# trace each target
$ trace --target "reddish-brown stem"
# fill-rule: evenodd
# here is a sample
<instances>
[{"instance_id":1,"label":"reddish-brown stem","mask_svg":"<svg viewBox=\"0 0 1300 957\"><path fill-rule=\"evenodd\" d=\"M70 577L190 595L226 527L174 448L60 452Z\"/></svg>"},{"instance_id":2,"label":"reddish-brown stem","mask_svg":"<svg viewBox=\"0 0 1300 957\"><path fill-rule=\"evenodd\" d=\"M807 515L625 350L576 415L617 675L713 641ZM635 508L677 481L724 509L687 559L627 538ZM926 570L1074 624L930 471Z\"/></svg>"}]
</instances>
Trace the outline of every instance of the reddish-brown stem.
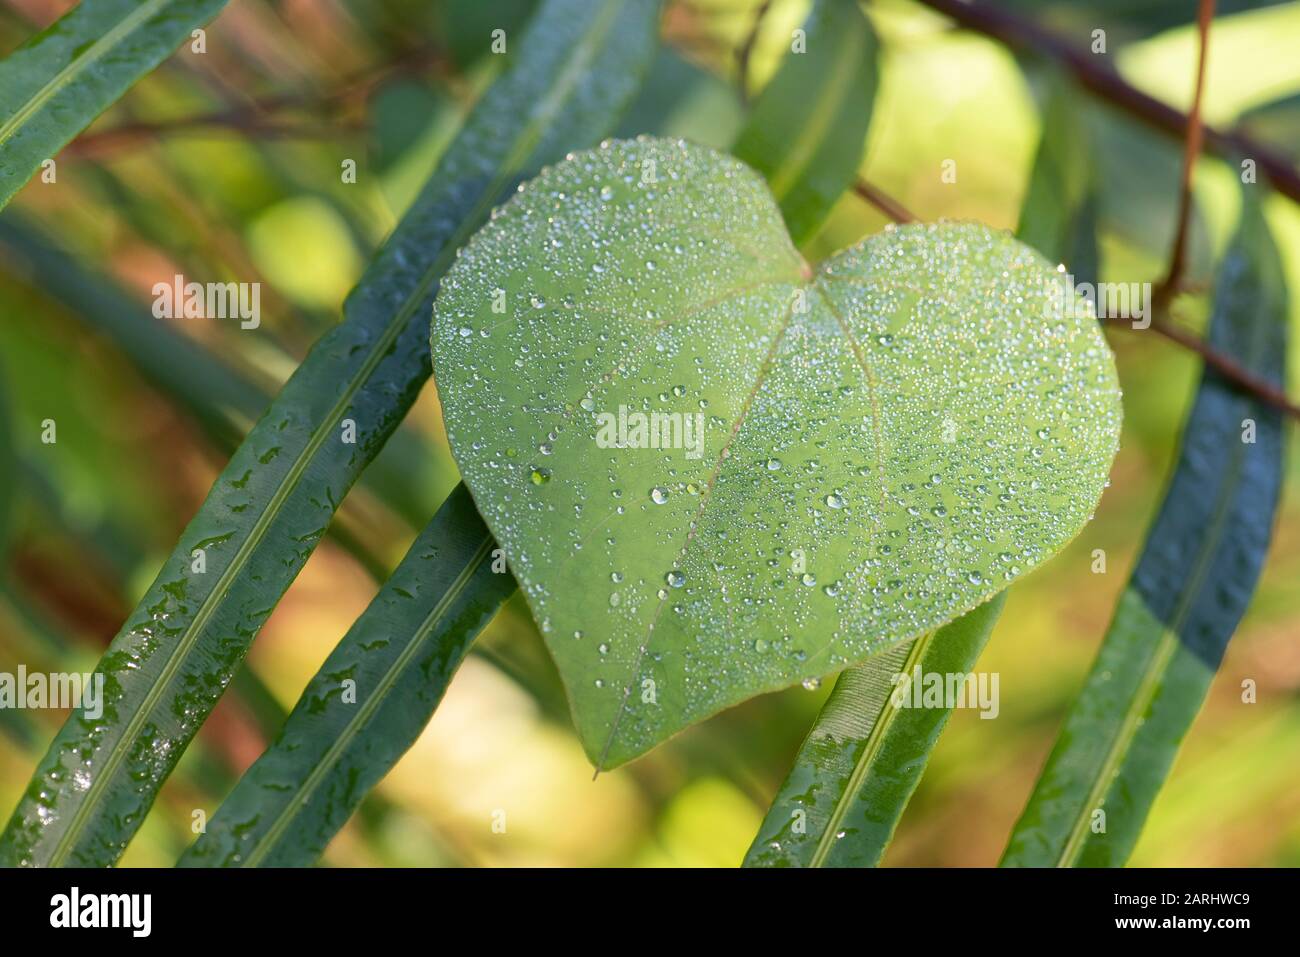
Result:
<instances>
[{"instance_id":1,"label":"reddish-brown stem","mask_svg":"<svg viewBox=\"0 0 1300 957\"><path fill-rule=\"evenodd\" d=\"M917 221L917 217L913 214L897 200L864 179L859 177L854 184L854 192L879 210L895 223L908 223Z\"/></svg>"},{"instance_id":2,"label":"reddish-brown stem","mask_svg":"<svg viewBox=\"0 0 1300 957\"><path fill-rule=\"evenodd\" d=\"M1293 403L1282 389L1270 382L1257 376L1231 358L1218 352L1197 336L1170 322L1153 320L1149 329L1200 356L1204 362L1231 383L1292 418L1300 421L1300 406ZM1123 323L1112 324L1106 325L1118 328L1131 328Z\"/></svg>"},{"instance_id":3,"label":"reddish-brown stem","mask_svg":"<svg viewBox=\"0 0 1300 957\"><path fill-rule=\"evenodd\" d=\"M1193 100L1188 117L1186 130L1184 160L1180 185L1179 212L1167 274L1155 291L1153 304L1158 307L1170 301L1177 292L1185 266L1186 244L1193 203L1193 182L1196 163L1202 148L1203 132L1201 112L1210 28L1214 13L1215 0L1199 0L1198 13L1199 52Z\"/></svg>"},{"instance_id":4,"label":"reddish-brown stem","mask_svg":"<svg viewBox=\"0 0 1300 957\"><path fill-rule=\"evenodd\" d=\"M252 135L281 138L325 138L347 131L365 128L362 122L333 120L321 125L295 124L276 119L271 115L284 110L336 111L355 101L361 101L394 77L427 68L444 71L446 67L445 57L439 49L425 48L412 51L374 69L362 72L324 94L282 93L251 100L240 106L208 114L157 121L129 122L83 134L68 147L76 154L97 154L160 134L214 127L224 127Z\"/></svg>"}]
</instances>

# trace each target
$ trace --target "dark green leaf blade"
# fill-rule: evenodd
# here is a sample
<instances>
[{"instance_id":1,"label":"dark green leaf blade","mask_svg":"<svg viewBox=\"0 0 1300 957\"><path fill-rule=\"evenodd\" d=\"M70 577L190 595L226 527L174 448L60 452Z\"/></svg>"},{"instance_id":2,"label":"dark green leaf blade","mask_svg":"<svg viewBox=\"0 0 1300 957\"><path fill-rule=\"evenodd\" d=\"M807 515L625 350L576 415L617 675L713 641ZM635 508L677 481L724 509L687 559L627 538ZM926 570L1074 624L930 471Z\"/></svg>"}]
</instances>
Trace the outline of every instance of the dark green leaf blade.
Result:
<instances>
[{"instance_id":1,"label":"dark green leaf blade","mask_svg":"<svg viewBox=\"0 0 1300 957\"><path fill-rule=\"evenodd\" d=\"M1087 116L1067 79L1057 72L1049 76L1046 103L1043 112L1042 133L1016 234L1019 239L1036 248L1050 260L1067 266L1076 284L1097 282L1099 255L1096 234L1099 202L1097 177L1092 157L1093 141L1087 127Z\"/></svg>"},{"instance_id":2,"label":"dark green leaf blade","mask_svg":"<svg viewBox=\"0 0 1300 957\"><path fill-rule=\"evenodd\" d=\"M619 138L631 138L644 134L682 138L721 150L730 147L746 118L737 90L721 78L694 64L668 47L661 49L650 70L639 95L629 107L614 135Z\"/></svg>"},{"instance_id":3,"label":"dark green leaf blade","mask_svg":"<svg viewBox=\"0 0 1300 957\"><path fill-rule=\"evenodd\" d=\"M404 560L308 685L275 743L254 763L180 862L184 866L306 866L312 864L370 790L410 746L427 723L475 636L517 586L508 571L492 571L494 542L463 485L459 485L415 542ZM345 695L345 681L353 681L351 701Z\"/></svg>"},{"instance_id":4,"label":"dark green leaf blade","mask_svg":"<svg viewBox=\"0 0 1300 957\"><path fill-rule=\"evenodd\" d=\"M795 867L868 867L877 865L925 769L930 754L951 713L951 708L899 706L909 700L908 685L896 676L931 675L970 674L1006 601L1004 592L950 624L916 640L893 647L842 673L799 752L745 859L744 866Z\"/></svg>"},{"instance_id":5,"label":"dark green leaf blade","mask_svg":"<svg viewBox=\"0 0 1300 957\"><path fill-rule=\"evenodd\" d=\"M793 242L798 245L809 239L829 214L834 204L853 182L862 157L878 81L877 42L874 31L858 4L841 0L817 0L805 26L806 50L791 49L779 70L759 96L749 120L736 141L733 154L764 175L779 204Z\"/></svg>"},{"instance_id":6,"label":"dark green leaf blade","mask_svg":"<svg viewBox=\"0 0 1300 957\"><path fill-rule=\"evenodd\" d=\"M129 358L136 369L163 393L184 407L223 449L233 450L273 400L266 390L229 365L195 339L154 318L150 312L109 277L93 272L44 233L34 222L12 209L0 221L0 248L7 264L17 264L25 279L65 305L81 323L105 336ZM428 479L434 453L412 430L399 430L389 439L360 479L386 506L417 529L439 503L418 486L418 479Z\"/></svg>"},{"instance_id":7,"label":"dark green leaf blade","mask_svg":"<svg viewBox=\"0 0 1300 957\"><path fill-rule=\"evenodd\" d=\"M1120 866L1127 860L1185 734L1197 714L1227 645L1253 594L1269 543L1282 479L1283 425L1280 412L1236 390L1207 368L1183 433L1181 451L1167 494L1086 683L1067 716L1060 735L1003 857L1003 866ZM1219 270L1209 337L1215 348L1271 382L1283 383L1287 330L1287 298L1278 255L1252 190L1247 187L1240 229ZM1243 440L1246 420L1255 423L1254 443Z\"/></svg>"},{"instance_id":8,"label":"dark green leaf blade","mask_svg":"<svg viewBox=\"0 0 1300 957\"><path fill-rule=\"evenodd\" d=\"M0 207L4 206L39 168L141 78L169 56L197 28L205 24L219 12L227 0L84 0L44 32L38 34L0 63L0 183Z\"/></svg>"},{"instance_id":9,"label":"dark green leaf blade","mask_svg":"<svg viewBox=\"0 0 1300 957\"><path fill-rule=\"evenodd\" d=\"M103 718L93 721L76 711L56 738L0 841L0 863L99 866L116 861L187 744L214 705L255 635L320 538L343 496L400 421L429 374L428 334L431 297L460 245L517 180L576 146L592 143L612 127L654 53L659 5L651 0L605 0L595 7L580 0L549 0L517 45L517 58L484 96L426 188L344 305L345 321L321 339L235 454L159 575L100 663L106 680ZM204 549L205 572L194 573L192 551ZM355 443L343 441L348 427L355 427Z\"/></svg>"},{"instance_id":10,"label":"dark green leaf blade","mask_svg":"<svg viewBox=\"0 0 1300 957\"><path fill-rule=\"evenodd\" d=\"M188 410L227 454L233 450L273 399L255 383L230 367L199 342L154 319L148 309L105 275L99 274L59 246L17 209L0 216L0 252L8 273L17 274L66 306L86 327L106 336L167 398ZM434 492L424 487L439 455L412 429L398 429L359 479L383 504L418 528L438 503L424 504ZM388 575L388 567L336 522L329 531L379 582ZM510 678L534 696L547 694L531 674L508 668ZM134 569L141 559L133 548L128 559L117 562L120 569ZM489 657L498 668L504 663L479 644L471 652ZM242 668L235 676L236 692L240 691L248 671ZM269 738L279 732L284 716L270 724ZM26 476L15 474L13 481L32 479L31 469ZM567 720L566 709L554 713Z\"/></svg>"},{"instance_id":11,"label":"dark green leaf blade","mask_svg":"<svg viewBox=\"0 0 1300 957\"><path fill-rule=\"evenodd\" d=\"M137 369L159 389L188 410L210 433L236 442L269 405L271 397L191 337L153 317L145 303L136 300L109 277L91 272L17 207L0 218L0 247L8 273L14 273L66 306L78 320L108 338L131 359Z\"/></svg>"}]
</instances>

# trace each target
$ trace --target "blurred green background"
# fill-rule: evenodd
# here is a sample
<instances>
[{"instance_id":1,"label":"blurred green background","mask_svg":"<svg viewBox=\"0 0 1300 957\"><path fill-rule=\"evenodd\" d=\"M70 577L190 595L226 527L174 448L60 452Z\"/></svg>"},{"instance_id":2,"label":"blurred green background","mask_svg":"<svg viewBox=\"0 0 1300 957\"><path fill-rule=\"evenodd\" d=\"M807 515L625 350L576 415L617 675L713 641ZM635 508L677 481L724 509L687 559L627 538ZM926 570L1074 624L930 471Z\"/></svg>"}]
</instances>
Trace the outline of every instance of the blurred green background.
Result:
<instances>
[{"instance_id":1,"label":"blurred green background","mask_svg":"<svg viewBox=\"0 0 1300 957\"><path fill-rule=\"evenodd\" d=\"M322 332L501 60L487 52L492 28L517 29L533 5L525 0L235 0L208 29L203 55L184 47L57 157L57 190L35 179L0 217L0 501L9 503L0 520L0 670L89 670L146 587L244 430ZM483 635L429 727L325 853L325 865L737 865L829 687L772 694L725 713L593 783L551 664L518 595ZM991 722L956 711L885 860L892 865L994 865L1096 649L1165 485L1200 363L1165 340L1123 329L1110 332L1125 391L1124 443L1096 519L1065 552L1015 587L979 668L1001 673L1001 715ZM1133 865L1300 865L1300 454L1291 443L1283 508L1263 580L1132 858ZM190 841L193 810L212 814L423 523L457 481L432 384L383 458L405 481L398 511L360 486L255 643L241 674L172 777L123 864L169 866ZM1053 66L963 31L914 2L886 0L866 6L882 42L881 85L860 173L924 219L971 218L1014 229L1040 134L1040 109ZM743 120L735 57L753 23L757 0L694 0L666 4L663 51L619 134L668 133L727 148ZM1076 121L1091 128L1102 185L1102 280L1159 281L1176 218L1181 144L1080 93ZM1242 127L1291 161L1300 157L1300 4L1224 3L1212 33L1204 110L1208 123ZM1086 47L1093 29L1107 30L1108 58L1130 83L1184 110L1190 102L1196 55L1193 4L1010 2L1000 4ZM153 318L151 286L178 273L205 281L261 281L262 326ZM1208 158L1198 169L1190 278L1205 283L1236 222L1235 170ZM0 813L7 814L65 714L0 709ZM1300 208L1275 195L1267 206L1292 286L1292 395L1300 368ZM808 6L804 0L773 0L750 64L755 87L771 75ZM806 253L817 259L885 225L877 210L848 193ZM71 2L7 0L0 4L0 54L57 18ZM1208 303L1193 293L1176 302L1176 316L1200 329ZM958 183L940 182L943 160L957 160ZM40 442L44 419L57 421L57 444ZM1258 703L1241 703L1243 680L1258 683ZM344 160L356 160L357 183L340 181ZM1096 548L1107 554L1106 573L1091 572Z\"/></svg>"}]
</instances>

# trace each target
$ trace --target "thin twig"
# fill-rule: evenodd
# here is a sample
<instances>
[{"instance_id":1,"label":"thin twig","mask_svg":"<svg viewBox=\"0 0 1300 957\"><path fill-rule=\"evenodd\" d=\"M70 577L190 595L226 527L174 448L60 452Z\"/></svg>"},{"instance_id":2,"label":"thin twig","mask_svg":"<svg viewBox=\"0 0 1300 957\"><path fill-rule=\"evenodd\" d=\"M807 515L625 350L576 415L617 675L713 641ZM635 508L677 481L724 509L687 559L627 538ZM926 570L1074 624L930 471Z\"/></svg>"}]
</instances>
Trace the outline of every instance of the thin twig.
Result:
<instances>
[{"instance_id":1,"label":"thin twig","mask_svg":"<svg viewBox=\"0 0 1300 957\"><path fill-rule=\"evenodd\" d=\"M1233 359L1217 351L1203 340L1172 322L1153 319L1148 329L1199 355L1206 364L1231 383L1292 418L1300 422L1300 406L1291 401L1282 389L1270 382L1259 377ZM1122 328L1133 328L1125 323L1107 323L1107 327Z\"/></svg>"},{"instance_id":2,"label":"thin twig","mask_svg":"<svg viewBox=\"0 0 1300 957\"><path fill-rule=\"evenodd\" d=\"M1215 8L1215 0L1199 0L1198 13L1199 52L1193 100L1189 114L1186 130L1184 159L1180 188L1178 220L1166 277L1156 288L1152 304L1158 308L1168 303L1178 291L1185 266L1187 235L1193 206L1193 182L1196 163L1202 148L1202 133L1201 112L1210 28Z\"/></svg>"},{"instance_id":3,"label":"thin twig","mask_svg":"<svg viewBox=\"0 0 1300 957\"><path fill-rule=\"evenodd\" d=\"M363 101L381 86L397 76L429 67L441 69L445 63L445 55L438 49L421 47L373 69L363 71L323 94L317 95L298 92L280 93L253 99L237 107L201 115L154 121L134 121L86 133L70 144L69 150L77 154L100 153L153 136L208 127L224 127L248 134L280 138L323 138L366 127L361 122L332 120L322 125L292 124L276 120L271 114L298 108L310 112L337 111L356 101Z\"/></svg>"},{"instance_id":4,"label":"thin twig","mask_svg":"<svg viewBox=\"0 0 1300 957\"><path fill-rule=\"evenodd\" d=\"M895 223L909 223L917 221L917 217L913 214L897 200L864 179L859 177L854 184L854 192L879 210Z\"/></svg>"},{"instance_id":5,"label":"thin twig","mask_svg":"<svg viewBox=\"0 0 1300 957\"><path fill-rule=\"evenodd\" d=\"M919 0L925 5L949 17L963 26L1019 49L1048 56L1064 63L1083 87L1157 129L1182 138L1188 127L1188 116L1126 83L1108 63L1030 21L984 3L964 2L960 0ZM1210 126L1201 126L1205 148L1231 161L1243 157L1252 159L1277 191L1300 204L1300 173L1288 159L1270 151L1240 130L1222 131Z\"/></svg>"}]
</instances>

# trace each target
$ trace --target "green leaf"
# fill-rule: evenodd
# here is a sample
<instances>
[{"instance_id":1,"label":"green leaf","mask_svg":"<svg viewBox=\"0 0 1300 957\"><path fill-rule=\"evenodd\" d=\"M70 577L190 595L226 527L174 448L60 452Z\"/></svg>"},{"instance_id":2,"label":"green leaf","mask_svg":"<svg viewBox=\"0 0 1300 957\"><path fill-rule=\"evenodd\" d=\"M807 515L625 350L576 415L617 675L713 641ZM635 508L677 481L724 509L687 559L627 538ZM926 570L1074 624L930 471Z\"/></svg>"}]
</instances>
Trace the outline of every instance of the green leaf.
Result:
<instances>
[{"instance_id":1,"label":"green leaf","mask_svg":"<svg viewBox=\"0 0 1300 957\"><path fill-rule=\"evenodd\" d=\"M274 744L254 763L180 863L189 866L306 866L312 864L370 790L410 747L429 720L474 637L517 586L508 572L493 573L491 552L496 546L463 484L455 490L382 589L309 684Z\"/></svg>"},{"instance_id":2,"label":"green leaf","mask_svg":"<svg viewBox=\"0 0 1300 957\"><path fill-rule=\"evenodd\" d=\"M507 555L566 684L581 740L598 768L624 763L690 724L756 694L841 670L892 644L927 633L982 603L1068 542L1086 522L1101 492L1118 440L1120 408L1113 360L1094 320L1041 256L1002 233L977 224L920 225L888 230L834 256L815 272L798 257L762 178L736 160L686 142L642 139L575 155L524 186L467 245L443 284L435 308L433 352L452 452L481 512ZM654 448L635 417L649 412L668 425L667 448Z\"/></svg>"},{"instance_id":3,"label":"green leaf","mask_svg":"<svg viewBox=\"0 0 1300 957\"><path fill-rule=\"evenodd\" d=\"M1051 73L1048 82L1047 101L1044 109L1041 138L1016 234L1019 239L1035 248L1051 261L1066 265L1076 284L1095 284L1098 279L1099 255L1096 236L1099 211L1098 180L1093 161L1093 141L1087 126L1088 117L1068 80L1059 73Z\"/></svg>"},{"instance_id":4,"label":"green leaf","mask_svg":"<svg viewBox=\"0 0 1300 957\"><path fill-rule=\"evenodd\" d=\"M1184 735L1197 714L1226 647L1253 594L1268 547L1282 481L1283 425L1280 412L1238 391L1207 368L1183 432L1181 452L1166 496L1085 686L1066 717L1062 732L1010 841L1002 863L1009 866L1118 866L1126 862ZM1287 298L1278 255L1251 188L1247 187L1240 229L1219 270L1209 336L1212 347L1279 386L1285 379ZM1243 441L1246 420L1254 422L1254 442Z\"/></svg>"},{"instance_id":5,"label":"green leaf","mask_svg":"<svg viewBox=\"0 0 1300 957\"><path fill-rule=\"evenodd\" d=\"M196 341L153 319L146 306L131 297L108 277L95 272L55 244L16 209L0 217L0 250L8 270L65 305L80 322L110 339L161 392L190 411L222 448L232 452L271 399L255 383L242 377ZM383 504L418 527L428 515L428 473L443 462L442 454L430 448L414 430L398 429L359 479ZM485 657L543 705L550 706L551 689L479 644L472 651ZM388 565L335 522L329 532L378 582L388 575ZM97 536L100 548L117 558L113 563L122 575L134 571L142 560L138 550L120 534L107 535L104 525ZM249 703L250 709L269 714L265 695L250 686L247 669L239 670L234 680L236 693L246 689L262 701ZM43 493L55 494L47 478L28 469L22 481ZM270 737L279 732L284 716L270 723ZM567 721L567 708L562 706L557 715ZM83 540L88 536L86 527L76 531Z\"/></svg>"},{"instance_id":6,"label":"green leaf","mask_svg":"<svg viewBox=\"0 0 1300 957\"><path fill-rule=\"evenodd\" d=\"M732 153L764 175L779 204L793 241L798 245L809 239L829 214L834 204L854 181L861 162L878 80L877 43L874 31L858 4L841 0L817 0L804 27L806 49L792 49L775 76L762 91Z\"/></svg>"},{"instance_id":7,"label":"green leaf","mask_svg":"<svg viewBox=\"0 0 1300 957\"><path fill-rule=\"evenodd\" d=\"M1300 93L1295 93L1258 106L1244 112L1238 119L1238 127L1246 129L1257 141L1261 141L1295 160L1300 156Z\"/></svg>"},{"instance_id":8,"label":"green leaf","mask_svg":"<svg viewBox=\"0 0 1300 957\"><path fill-rule=\"evenodd\" d=\"M737 90L717 76L695 65L670 48L662 48L656 58L638 96L627 110L616 131L618 138L629 138L648 133L664 136L684 138L703 145L725 150L733 141L745 118Z\"/></svg>"},{"instance_id":9,"label":"green leaf","mask_svg":"<svg viewBox=\"0 0 1300 957\"><path fill-rule=\"evenodd\" d=\"M538 5L536 0L494 0L488 4L480 0L445 0L434 6L434 18L453 62L462 69L468 69L479 58L489 54L495 29L504 31L508 47L509 41ZM414 11L409 9L400 11L398 15L407 20ZM426 4L416 2L415 10L421 10Z\"/></svg>"},{"instance_id":10,"label":"green leaf","mask_svg":"<svg viewBox=\"0 0 1300 957\"><path fill-rule=\"evenodd\" d=\"M428 374L428 309L438 283L463 241L518 178L575 145L597 140L632 94L654 50L658 10L651 0L605 0L594 8L583 0L549 0L517 46L517 59L484 96L426 188L345 304L345 321L323 337L234 455L162 571L99 665L106 678L103 717L96 721L74 712L45 757L0 842L0 863L98 866L116 861L192 736L214 705L255 635L320 538L347 490L404 415ZM207 570L196 574L191 552L203 548ZM355 444L343 441L348 423L355 423Z\"/></svg>"},{"instance_id":11,"label":"green leaf","mask_svg":"<svg viewBox=\"0 0 1300 957\"><path fill-rule=\"evenodd\" d=\"M271 402L269 396L178 328L153 318L147 304L132 297L109 277L91 272L16 208L0 219L0 245L9 273L21 276L26 282L65 305L80 322L106 336L130 358L140 372L166 394L178 400L211 434L237 441Z\"/></svg>"},{"instance_id":12,"label":"green leaf","mask_svg":"<svg viewBox=\"0 0 1300 957\"><path fill-rule=\"evenodd\" d=\"M912 706L912 690L926 687L915 675L970 675L1006 600L1004 592L955 621L916 640L900 644L842 673L800 751L744 861L745 866L866 867L877 866L928 762L928 758L952 711L943 705Z\"/></svg>"},{"instance_id":13,"label":"green leaf","mask_svg":"<svg viewBox=\"0 0 1300 957\"><path fill-rule=\"evenodd\" d=\"M227 0L82 0L72 11L0 62L0 193L1 209L44 162L52 157L141 78L169 56L178 45L190 38L192 30L209 22L221 9Z\"/></svg>"}]
</instances>

